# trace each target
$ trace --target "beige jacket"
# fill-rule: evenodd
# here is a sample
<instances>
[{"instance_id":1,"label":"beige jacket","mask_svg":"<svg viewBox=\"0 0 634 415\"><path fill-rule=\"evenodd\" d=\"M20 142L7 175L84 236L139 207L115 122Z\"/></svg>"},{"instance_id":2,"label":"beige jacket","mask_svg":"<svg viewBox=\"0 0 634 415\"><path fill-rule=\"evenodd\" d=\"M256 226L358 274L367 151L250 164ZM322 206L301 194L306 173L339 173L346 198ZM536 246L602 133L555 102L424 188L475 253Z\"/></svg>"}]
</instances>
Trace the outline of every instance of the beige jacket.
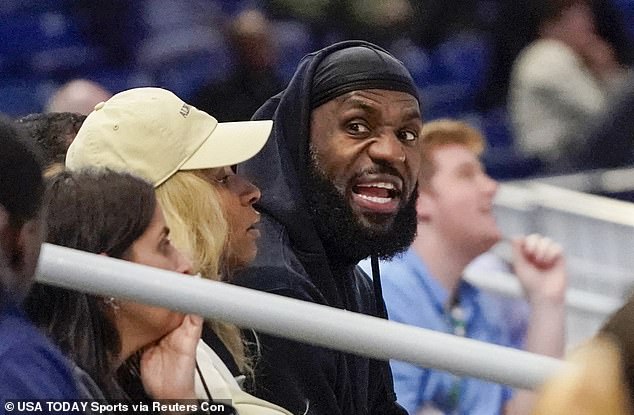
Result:
<instances>
[{"instance_id":1,"label":"beige jacket","mask_svg":"<svg viewBox=\"0 0 634 415\"><path fill-rule=\"evenodd\" d=\"M236 409L239 415L292 415L290 412L276 405L253 396L241 390L237 382L227 367L212 349L201 340L197 347L196 359L208 389L212 397L215 401L223 401L230 402L232 406ZM207 395L200 377L196 373L195 384L195 390L196 394L199 399L208 399Z\"/></svg>"}]
</instances>

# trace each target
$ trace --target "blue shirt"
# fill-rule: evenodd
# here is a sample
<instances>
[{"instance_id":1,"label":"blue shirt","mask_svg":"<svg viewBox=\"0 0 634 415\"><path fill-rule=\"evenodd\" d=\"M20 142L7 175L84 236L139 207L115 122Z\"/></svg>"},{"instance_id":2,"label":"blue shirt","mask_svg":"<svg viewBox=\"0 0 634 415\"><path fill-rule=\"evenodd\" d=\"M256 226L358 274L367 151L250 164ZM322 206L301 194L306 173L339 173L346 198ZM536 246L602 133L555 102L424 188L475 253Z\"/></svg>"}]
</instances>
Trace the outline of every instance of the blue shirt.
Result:
<instances>
[{"instance_id":1,"label":"blue shirt","mask_svg":"<svg viewBox=\"0 0 634 415\"><path fill-rule=\"evenodd\" d=\"M12 303L5 303L0 312L0 402L7 399L48 399L59 400L78 399L79 397L71 370L66 359L61 353L30 321L20 307ZM0 406L0 415L5 413L3 402Z\"/></svg>"},{"instance_id":2,"label":"blue shirt","mask_svg":"<svg viewBox=\"0 0 634 415\"><path fill-rule=\"evenodd\" d=\"M511 388L474 378L461 378L447 372L421 368L408 363L391 361L398 402L406 408L410 414L415 414L421 407L431 406L447 414L494 415L502 412L504 404L511 396ZM389 262L382 262L380 267L383 292L390 320L433 330L454 334L455 326L446 307L449 297L448 291L434 278L430 275L425 265L411 248L404 255ZM458 288L457 300L462 311L467 337L508 347L521 347L524 325L521 336L517 335L516 321L509 321L501 301L462 280ZM370 276L372 271L368 260L359 264Z\"/></svg>"}]
</instances>

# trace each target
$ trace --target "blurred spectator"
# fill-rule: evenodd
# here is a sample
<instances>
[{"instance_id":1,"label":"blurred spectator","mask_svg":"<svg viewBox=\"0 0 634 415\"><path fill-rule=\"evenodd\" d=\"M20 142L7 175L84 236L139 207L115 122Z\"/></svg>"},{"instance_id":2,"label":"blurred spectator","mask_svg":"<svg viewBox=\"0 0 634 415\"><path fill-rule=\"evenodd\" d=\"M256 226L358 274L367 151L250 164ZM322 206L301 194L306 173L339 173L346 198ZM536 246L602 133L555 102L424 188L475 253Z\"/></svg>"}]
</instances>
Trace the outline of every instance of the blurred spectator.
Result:
<instances>
[{"instance_id":1,"label":"blurred spectator","mask_svg":"<svg viewBox=\"0 0 634 415\"><path fill-rule=\"evenodd\" d=\"M544 0L516 0L508 1L480 2L489 6L484 9L488 15L486 24L482 25L483 29L488 31L495 43L494 52L486 86L480 95L478 104L479 110L487 110L506 106L507 100L510 75L512 66L518 54L530 43L539 37L539 21L542 11ZM590 0L599 35L610 43L614 48L618 61L625 65L631 65L634 61L634 49L630 40L627 35L626 27L619 11L611 1L599 0Z\"/></svg>"},{"instance_id":2,"label":"blurred spectator","mask_svg":"<svg viewBox=\"0 0 634 415\"><path fill-rule=\"evenodd\" d=\"M585 344L573 352L568 359L564 368L542 386L533 415L632 415L632 392L625 380L622 368L626 357L614 341L606 336L600 336Z\"/></svg>"},{"instance_id":3,"label":"blurred spectator","mask_svg":"<svg viewBox=\"0 0 634 415\"><path fill-rule=\"evenodd\" d=\"M564 343L563 335L565 311L564 302L566 273L561 249L551 241L538 235L533 235L513 241L514 267L516 275L526 294L531 311L525 340L513 337L516 332L506 310L496 308L500 303L462 279L465 267L500 240L501 236L492 213L493 199L497 190L497 183L486 175L478 158L485 147L480 133L463 122L448 120L438 120L425 124L421 133L423 161L421 167L417 208L418 226L416 239L404 256L382 264L383 290L389 317L395 321L510 347L523 348L529 351L554 356L562 355ZM412 414L434 410L444 413L511 414L525 414L532 407L532 396L526 392L513 393L508 387L477 379L466 378L435 370L421 368L407 363L394 361L392 365L398 401ZM371 268L366 261L362 266L368 272Z\"/></svg>"},{"instance_id":4,"label":"blurred spectator","mask_svg":"<svg viewBox=\"0 0 634 415\"><path fill-rule=\"evenodd\" d=\"M62 400L75 399L79 397L71 372L64 357L31 323L22 310L22 302L31 287L43 237L45 224L41 216L41 205L44 189L41 168L36 156L21 139L15 123L3 118L0 122L0 225L0 395L1 399L47 399Z\"/></svg>"},{"instance_id":5,"label":"blurred spectator","mask_svg":"<svg viewBox=\"0 0 634 415\"><path fill-rule=\"evenodd\" d=\"M628 392L630 399L630 404L634 404L634 333L631 328L634 327L634 296L630 296L628 300L617 312L612 315L600 330L600 335L608 337L614 341L619 348L622 360L621 370Z\"/></svg>"},{"instance_id":6,"label":"blurred spectator","mask_svg":"<svg viewBox=\"0 0 634 415\"><path fill-rule=\"evenodd\" d=\"M75 113L64 112L62 113L47 113L31 114L16 121L24 127L24 128L33 141L39 146L43 153L45 174L54 164L60 164L63 166L68 148L74 139L86 117L87 116Z\"/></svg>"},{"instance_id":7,"label":"blurred spectator","mask_svg":"<svg viewBox=\"0 0 634 415\"><path fill-rule=\"evenodd\" d=\"M608 319L596 337L572 353L565 368L542 387L534 415L561 415L568 414L597 415L628 415L633 413L634 395L634 335L632 329L634 325L634 297L630 297L628 301Z\"/></svg>"},{"instance_id":8,"label":"blurred spectator","mask_svg":"<svg viewBox=\"0 0 634 415\"><path fill-rule=\"evenodd\" d=\"M387 2L380 0L349 0L345 2L348 10L345 14L350 21L346 23L347 37L367 40L389 49L396 40L413 36L416 28L420 28L420 24L415 19L420 16L415 14L413 6L409 0L394 0Z\"/></svg>"},{"instance_id":9,"label":"blurred spectator","mask_svg":"<svg viewBox=\"0 0 634 415\"><path fill-rule=\"evenodd\" d=\"M347 1L333 0L268 0L264 5L266 12L276 20L295 20L309 26L312 32L319 38L329 38L334 36L335 39L340 39L345 36L349 29L348 25L350 21L348 3Z\"/></svg>"},{"instance_id":10,"label":"blurred spectator","mask_svg":"<svg viewBox=\"0 0 634 415\"><path fill-rule=\"evenodd\" d=\"M539 9L539 32L540 38L527 47L517 58L512 73L509 100L509 108L516 132L517 144L526 155L536 156L555 169L571 147L578 145L577 136L588 126L588 121L603 112L610 95L618 86L623 74L623 69L618 60L613 45L600 36L596 27L596 18L589 2L585 0L545 0Z\"/></svg>"},{"instance_id":11,"label":"blurred spectator","mask_svg":"<svg viewBox=\"0 0 634 415\"><path fill-rule=\"evenodd\" d=\"M143 26L139 17L140 13L138 7L145 2L133 2L125 0L107 0L96 2L89 0L77 0L69 2L69 7L76 19L80 24L83 36L94 46L103 48L109 63L116 66L124 66L134 61L134 54L135 48L144 35ZM66 110L72 112L79 112L77 111Z\"/></svg>"},{"instance_id":12,"label":"blurred spectator","mask_svg":"<svg viewBox=\"0 0 634 415\"><path fill-rule=\"evenodd\" d=\"M211 83L202 87L196 94L193 103L197 108L212 114L220 121L234 121L250 119L256 110L270 97L281 91L285 87L276 74L277 52L272 37L272 26L265 16L259 11L251 9L242 12L230 23L228 37L236 57L236 61L231 76L227 79Z\"/></svg>"},{"instance_id":13,"label":"blurred spectator","mask_svg":"<svg viewBox=\"0 0 634 415\"><path fill-rule=\"evenodd\" d=\"M97 103L105 101L111 97L112 93L106 90L98 84L88 80L78 79L69 82L61 86L50 98L46 106L46 112L68 112L86 115L93 111L94 107Z\"/></svg>"}]
</instances>

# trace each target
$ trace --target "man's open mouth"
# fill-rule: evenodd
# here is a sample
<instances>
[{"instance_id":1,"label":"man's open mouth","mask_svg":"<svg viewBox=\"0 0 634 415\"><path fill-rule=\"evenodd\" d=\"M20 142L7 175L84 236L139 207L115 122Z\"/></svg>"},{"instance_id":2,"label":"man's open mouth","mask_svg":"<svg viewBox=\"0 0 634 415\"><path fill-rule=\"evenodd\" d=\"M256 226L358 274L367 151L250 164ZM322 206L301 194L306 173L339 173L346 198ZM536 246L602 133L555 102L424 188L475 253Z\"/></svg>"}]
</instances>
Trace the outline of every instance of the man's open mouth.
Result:
<instances>
[{"instance_id":1,"label":"man's open mouth","mask_svg":"<svg viewBox=\"0 0 634 415\"><path fill-rule=\"evenodd\" d=\"M353 201L364 211L369 211L375 213L394 213L398 210L401 198L402 190L402 182L397 178L392 176L374 179L366 178L359 180L352 186L352 193Z\"/></svg>"}]
</instances>

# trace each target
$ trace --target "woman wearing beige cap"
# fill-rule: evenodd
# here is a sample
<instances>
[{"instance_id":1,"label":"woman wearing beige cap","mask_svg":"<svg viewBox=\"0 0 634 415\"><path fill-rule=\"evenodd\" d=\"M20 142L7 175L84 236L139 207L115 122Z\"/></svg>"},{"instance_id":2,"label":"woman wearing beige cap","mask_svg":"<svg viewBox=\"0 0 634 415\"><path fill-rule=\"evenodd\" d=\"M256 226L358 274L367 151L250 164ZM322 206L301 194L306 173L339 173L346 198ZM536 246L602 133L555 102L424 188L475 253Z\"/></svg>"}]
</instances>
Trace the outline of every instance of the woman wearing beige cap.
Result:
<instances>
[{"instance_id":1,"label":"woman wearing beige cap","mask_svg":"<svg viewBox=\"0 0 634 415\"><path fill-rule=\"evenodd\" d=\"M151 181L155 186L158 200L164 210L167 224L172 230L172 239L177 247L190 255L194 264L194 271L209 279L227 280L233 271L248 264L256 256L259 214L252 206L260 197L259 189L244 178L234 174L230 167L255 155L267 141L273 121L256 121L219 123L211 116L185 103L169 91L156 88L137 88L119 93L106 102L97 105L84 122L66 157L66 167L75 170L84 168L103 167L135 173ZM243 373L252 374L239 329L231 324L208 321L202 337L212 348L204 342L199 343L197 358L201 370L196 379L196 389L198 398L231 399L239 414L290 414L284 409L251 396L242 391L234 377Z\"/></svg>"}]
</instances>

